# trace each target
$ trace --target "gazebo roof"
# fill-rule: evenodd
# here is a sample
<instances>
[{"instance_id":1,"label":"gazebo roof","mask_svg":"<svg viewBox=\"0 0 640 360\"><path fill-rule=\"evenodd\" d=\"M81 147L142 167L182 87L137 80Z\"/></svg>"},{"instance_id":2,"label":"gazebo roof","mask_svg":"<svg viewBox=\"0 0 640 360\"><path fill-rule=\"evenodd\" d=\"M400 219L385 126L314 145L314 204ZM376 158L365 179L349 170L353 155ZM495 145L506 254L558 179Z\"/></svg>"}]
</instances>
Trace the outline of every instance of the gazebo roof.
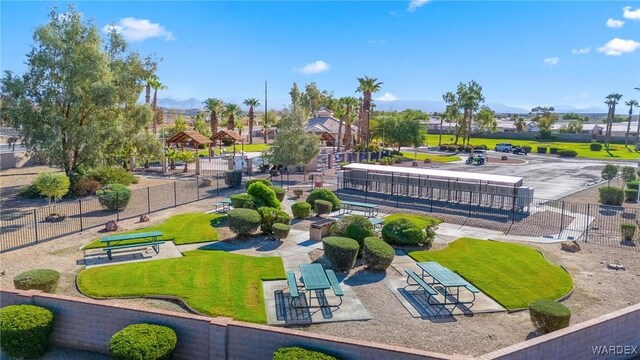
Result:
<instances>
[{"instance_id":1,"label":"gazebo roof","mask_svg":"<svg viewBox=\"0 0 640 360\"><path fill-rule=\"evenodd\" d=\"M168 145L173 144L185 143L206 144L211 144L212 142L210 139L196 131L183 131L174 135L165 141Z\"/></svg>"},{"instance_id":2,"label":"gazebo roof","mask_svg":"<svg viewBox=\"0 0 640 360\"><path fill-rule=\"evenodd\" d=\"M241 135L234 131L230 130L221 130L210 138L212 139L210 140L221 140L229 138L235 141L241 141L244 139Z\"/></svg>"}]
</instances>

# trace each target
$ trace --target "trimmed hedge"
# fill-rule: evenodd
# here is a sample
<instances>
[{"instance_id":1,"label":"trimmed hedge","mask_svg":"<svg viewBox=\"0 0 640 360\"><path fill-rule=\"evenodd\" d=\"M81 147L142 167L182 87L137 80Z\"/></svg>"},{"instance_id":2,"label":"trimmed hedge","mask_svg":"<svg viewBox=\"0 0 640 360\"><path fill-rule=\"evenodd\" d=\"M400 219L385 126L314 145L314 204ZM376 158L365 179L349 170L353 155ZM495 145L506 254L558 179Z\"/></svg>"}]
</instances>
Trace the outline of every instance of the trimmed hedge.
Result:
<instances>
[{"instance_id":1,"label":"trimmed hedge","mask_svg":"<svg viewBox=\"0 0 640 360\"><path fill-rule=\"evenodd\" d=\"M314 207L317 215L319 216L332 213L331 212L332 206L331 202L323 200L315 200L315 205Z\"/></svg>"},{"instance_id":2,"label":"trimmed hedge","mask_svg":"<svg viewBox=\"0 0 640 360\"><path fill-rule=\"evenodd\" d=\"M537 149L537 153L543 154L547 152L547 147L542 146L538 146Z\"/></svg>"},{"instance_id":3,"label":"trimmed hedge","mask_svg":"<svg viewBox=\"0 0 640 360\"><path fill-rule=\"evenodd\" d=\"M549 149L549 153L552 154L557 154L558 150L558 148L552 147L550 148Z\"/></svg>"},{"instance_id":4,"label":"trimmed hedge","mask_svg":"<svg viewBox=\"0 0 640 360\"><path fill-rule=\"evenodd\" d=\"M249 194L245 193L240 193L242 194L235 194L230 196L230 198L232 205L235 209L245 208L249 209L253 209L254 208L254 204L253 199Z\"/></svg>"},{"instance_id":5,"label":"trimmed hedge","mask_svg":"<svg viewBox=\"0 0 640 360\"><path fill-rule=\"evenodd\" d=\"M110 355L117 360L130 360L134 359L155 360L167 360L171 358L177 343L177 337L175 331L169 327L149 324L134 324L126 327L112 336L109 345Z\"/></svg>"},{"instance_id":6,"label":"trimmed hedge","mask_svg":"<svg viewBox=\"0 0 640 360\"><path fill-rule=\"evenodd\" d=\"M48 293L53 293L56 288L60 277L60 273L51 269L34 269L24 272L23 272L14 277L13 281L15 289L27 290L36 289Z\"/></svg>"},{"instance_id":7,"label":"trimmed hedge","mask_svg":"<svg viewBox=\"0 0 640 360\"><path fill-rule=\"evenodd\" d=\"M99 182L102 185L115 184L119 184L127 186L133 184L138 184L138 179L121 166L99 166L99 167L89 170L84 178L89 179Z\"/></svg>"},{"instance_id":8,"label":"trimmed hedge","mask_svg":"<svg viewBox=\"0 0 640 360\"><path fill-rule=\"evenodd\" d=\"M14 358L39 358L48 350L49 344L49 340L53 327L54 316L52 312L45 308L29 305L11 305L0 309L0 348L10 356Z\"/></svg>"},{"instance_id":9,"label":"trimmed hedge","mask_svg":"<svg viewBox=\"0 0 640 360\"><path fill-rule=\"evenodd\" d=\"M273 360L340 360L337 358L321 352L309 350L303 348L297 347L285 347L277 350L273 355Z\"/></svg>"},{"instance_id":10,"label":"trimmed hedge","mask_svg":"<svg viewBox=\"0 0 640 360\"><path fill-rule=\"evenodd\" d=\"M279 240L283 240L287 238L289 234L290 230L290 226L286 224L280 223L275 223L273 226L273 237Z\"/></svg>"},{"instance_id":11,"label":"trimmed hedge","mask_svg":"<svg viewBox=\"0 0 640 360\"><path fill-rule=\"evenodd\" d=\"M244 209L233 209L228 211L228 221L229 227L231 231L238 235L247 235L254 232L259 228L261 223L261 219L260 215L256 210L250 209Z\"/></svg>"},{"instance_id":12,"label":"trimmed hedge","mask_svg":"<svg viewBox=\"0 0 640 360\"><path fill-rule=\"evenodd\" d=\"M270 180L266 179L250 179L252 180L248 180L245 185L245 189L248 189L251 184L259 182L269 187L274 185L273 184Z\"/></svg>"},{"instance_id":13,"label":"trimmed hedge","mask_svg":"<svg viewBox=\"0 0 640 360\"><path fill-rule=\"evenodd\" d=\"M229 170L224 172L224 183L232 188L236 188L241 186L242 178L242 171L240 170Z\"/></svg>"},{"instance_id":14,"label":"trimmed hedge","mask_svg":"<svg viewBox=\"0 0 640 360\"><path fill-rule=\"evenodd\" d=\"M635 223L621 223L620 228L623 239L629 241L633 241L635 234L636 230L636 226Z\"/></svg>"},{"instance_id":15,"label":"trimmed hedge","mask_svg":"<svg viewBox=\"0 0 640 360\"><path fill-rule=\"evenodd\" d=\"M275 191L271 189L263 183L257 182L250 185L247 191L248 194L252 196L255 208L258 208L264 206L280 209L281 205L280 201L277 199Z\"/></svg>"},{"instance_id":16,"label":"trimmed hedge","mask_svg":"<svg viewBox=\"0 0 640 360\"><path fill-rule=\"evenodd\" d=\"M571 314L570 310L564 305L552 300L543 299L532 301L529 305L530 318L534 326L539 333L546 334L569 326Z\"/></svg>"},{"instance_id":17,"label":"trimmed hedge","mask_svg":"<svg viewBox=\"0 0 640 360\"><path fill-rule=\"evenodd\" d=\"M325 257L330 261L334 270L343 272L348 271L354 266L357 256L359 248L359 245L357 241L349 238L341 237L327 237L322 240Z\"/></svg>"},{"instance_id":18,"label":"trimmed hedge","mask_svg":"<svg viewBox=\"0 0 640 360\"><path fill-rule=\"evenodd\" d=\"M368 218L360 215L348 215L337 220L332 226L330 230L331 236L346 237L358 241L359 245L359 251L358 256L361 256L363 250L365 238L375 236L375 230Z\"/></svg>"},{"instance_id":19,"label":"trimmed hedge","mask_svg":"<svg viewBox=\"0 0 640 360\"><path fill-rule=\"evenodd\" d=\"M603 146L599 143L591 143L590 146L590 150L593 151L601 151Z\"/></svg>"},{"instance_id":20,"label":"trimmed hedge","mask_svg":"<svg viewBox=\"0 0 640 360\"><path fill-rule=\"evenodd\" d=\"M599 188L599 193L600 203L606 205L610 205L619 206L623 204L624 198L624 193L621 188L615 187L606 186Z\"/></svg>"},{"instance_id":21,"label":"trimmed hedge","mask_svg":"<svg viewBox=\"0 0 640 360\"><path fill-rule=\"evenodd\" d=\"M96 191L99 203L106 208L111 211L123 211L126 207L131 197L132 191L125 186L120 184L109 184L100 189Z\"/></svg>"},{"instance_id":22,"label":"trimmed hedge","mask_svg":"<svg viewBox=\"0 0 640 360\"><path fill-rule=\"evenodd\" d=\"M332 205L332 211L336 211L336 210L340 209L340 201L336 195L332 192L327 189L315 189L307 196L306 202L310 204L313 210L315 207L315 200L322 200L329 201Z\"/></svg>"},{"instance_id":23,"label":"trimmed hedge","mask_svg":"<svg viewBox=\"0 0 640 360\"><path fill-rule=\"evenodd\" d=\"M276 196L276 197L280 202L284 201L284 200L286 193L285 189L279 186L269 186L269 188L275 192Z\"/></svg>"},{"instance_id":24,"label":"trimmed hedge","mask_svg":"<svg viewBox=\"0 0 640 360\"><path fill-rule=\"evenodd\" d=\"M430 244L432 239L428 241L425 231L424 231L407 219L401 218L385 223L382 229L382 237L387 243L401 245L415 245Z\"/></svg>"},{"instance_id":25,"label":"trimmed hedge","mask_svg":"<svg viewBox=\"0 0 640 360\"><path fill-rule=\"evenodd\" d=\"M303 219L309 217L311 214L311 209L312 209L311 205L306 202L307 201L303 201L301 202L297 202L291 205L291 210L294 217L294 218L299 219Z\"/></svg>"},{"instance_id":26,"label":"trimmed hedge","mask_svg":"<svg viewBox=\"0 0 640 360\"><path fill-rule=\"evenodd\" d=\"M376 237L368 237L364 239L363 258L369 270L376 271L385 271L391 264L395 255L395 251L390 245Z\"/></svg>"},{"instance_id":27,"label":"trimmed hedge","mask_svg":"<svg viewBox=\"0 0 640 360\"><path fill-rule=\"evenodd\" d=\"M638 180L633 180L635 181L630 181L626 183L627 190L628 189L639 190L640 181Z\"/></svg>"},{"instance_id":28,"label":"trimmed hedge","mask_svg":"<svg viewBox=\"0 0 640 360\"><path fill-rule=\"evenodd\" d=\"M261 218L260 228L263 233L268 234L272 234L274 224L279 223L289 225L291 221L291 217L285 212L281 210L268 207L261 207L257 209L257 210Z\"/></svg>"},{"instance_id":29,"label":"trimmed hedge","mask_svg":"<svg viewBox=\"0 0 640 360\"><path fill-rule=\"evenodd\" d=\"M532 147L527 145L523 145L525 146L522 146L522 148L525 153L526 154L530 153L532 149Z\"/></svg>"},{"instance_id":30,"label":"trimmed hedge","mask_svg":"<svg viewBox=\"0 0 640 360\"><path fill-rule=\"evenodd\" d=\"M572 150L557 150L557 154L561 157L575 157L579 154L576 151Z\"/></svg>"},{"instance_id":31,"label":"trimmed hedge","mask_svg":"<svg viewBox=\"0 0 640 360\"><path fill-rule=\"evenodd\" d=\"M625 199L627 201L636 201L638 197L638 190L636 189L626 189L625 191L624 189Z\"/></svg>"}]
</instances>

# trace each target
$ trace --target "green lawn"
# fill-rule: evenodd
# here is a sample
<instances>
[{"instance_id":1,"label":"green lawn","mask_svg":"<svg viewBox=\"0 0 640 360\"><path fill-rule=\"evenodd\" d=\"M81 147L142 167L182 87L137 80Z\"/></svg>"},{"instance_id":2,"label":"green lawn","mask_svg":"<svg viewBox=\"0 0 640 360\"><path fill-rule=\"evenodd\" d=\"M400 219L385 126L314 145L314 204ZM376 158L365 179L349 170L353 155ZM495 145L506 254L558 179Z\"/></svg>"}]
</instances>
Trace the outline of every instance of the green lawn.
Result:
<instances>
[{"instance_id":1,"label":"green lawn","mask_svg":"<svg viewBox=\"0 0 640 360\"><path fill-rule=\"evenodd\" d=\"M94 267L83 271L78 275L77 282L79 290L86 295L99 298L110 297L130 297L154 295L170 295L180 297L191 307L200 312L213 316L223 316L256 323L266 323L267 319L262 288L262 280L270 280L285 279L282 259L278 257L255 257L228 253L220 251L196 250L183 253L184 257L101 267Z\"/></svg>"},{"instance_id":2,"label":"green lawn","mask_svg":"<svg viewBox=\"0 0 640 360\"><path fill-rule=\"evenodd\" d=\"M158 240L168 241L172 241L177 245L214 241L218 240L218 234L215 228L225 222L226 218L226 214L185 213L173 216L169 218L164 222L158 225L144 228L129 232L121 233L125 234L155 231L162 231L164 235ZM105 247L107 243L100 243L99 238L84 247L84 249L89 249ZM111 245L122 245L130 243L136 243L144 240L129 240L117 242L112 242Z\"/></svg>"},{"instance_id":3,"label":"green lawn","mask_svg":"<svg viewBox=\"0 0 640 360\"><path fill-rule=\"evenodd\" d=\"M419 262L426 261L435 261L459 274L507 309L526 308L531 301L539 299L557 299L568 293L573 287L572 277L560 267L549 262L536 249L518 244L480 240L469 238L462 238L456 240L440 251L418 251L410 252L409 256Z\"/></svg>"},{"instance_id":4,"label":"green lawn","mask_svg":"<svg viewBox=\"0 0 640 360\"><path fill-rule=\"evenodd\" d=\"M432 217L413 214L407 213L397 213L393 214L383 217L386 223L402 218L407 219L413 223L417 226L422 229L435 222L435 224L439 224L443 221Z\"/></svg>"},{"instance_id":5,"label":"green lawn","mask_svg":"<svg viewBox=\"0 0 640 360\"><path fill-rule=\"evenodd\" d=\"M437 162L441 163L457 161L460 160L460 157L455 155L449 155L445 154L441 155L437 154L415 153L406 151L401 154L407 158L412 159L416 159L422 161L429 158L433 162Z\"/></svg>"}]
</instances>

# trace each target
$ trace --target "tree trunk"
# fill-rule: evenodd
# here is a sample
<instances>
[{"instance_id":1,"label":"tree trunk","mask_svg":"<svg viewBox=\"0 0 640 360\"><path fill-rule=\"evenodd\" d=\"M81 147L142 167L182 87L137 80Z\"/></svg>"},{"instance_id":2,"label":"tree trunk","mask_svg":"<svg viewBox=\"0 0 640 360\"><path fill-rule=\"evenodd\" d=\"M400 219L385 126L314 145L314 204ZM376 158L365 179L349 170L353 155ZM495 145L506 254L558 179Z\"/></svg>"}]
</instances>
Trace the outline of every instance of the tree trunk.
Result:
<instances>
[{"instance_id":1,"label":"tree trunk","mask_svg":"<svg viewBox=\"0 0 640 360\"><path fill-rule=\"evenodd\" d=\"M638 150L638 148L640 141L640 117L637 125L637 129L635 139L635 150Z\"/></svg>"},{"instance_id":2,"label":"tree trunk","mask_svg":"<svg viewBox=\"0 0 640 360\"><path fill-rule=\"evenodd\" d=\"M210 123L212 134L212 136L215 136L217 132L218 120L217 114L215 111L211 111L210 119ZM213 146L216 146L217 144L217 140L213 140Z\"/></svg>"},{"instance_id":3,"label":"tree trunk","mask_svg":"<svg viewBox=\"0 0 640 360\"><path fill-rule=\"evenodd\" d=\"M344 146L344 150L347 151L351 149L352 139L352 132L351 125L350 121L346 121L348 122L345 122L345 127Z\"/></svg>"},{"instance_id":4,"label":"tree trunk","mask_svg":"<svg viewBox=\"0 0 640 360\"><path fill-rule=\"evenodd\" d=\"M157 126L156 122L157 112L157 89L154 89L153 102L153 107L152 105L153 111L153 115L154 113L153 120L152 128L154 134L157 134Z\"/></svg>"},{"instance_id":5,"label":"tree trunk","mask_svg":"<svg viewBox=\"0 0 640 360\"><path fill-rule=\"evenodd\" d=\"M230 115L228 119L227 130L229 130L233 131L235 127L235 119L233 115Z\"/></svg>"},{"instance_id":6,"label":"tree trunk","mask_svg":"<svg viewBox=\"0 0 640 360\"><path fill-rule=\"evenodd\" d=\"M254 119L254 115L253 106L251 106L249 110L249 144L252 144L253 142L253 133Z\"/></svg>"},{"instance_id":7,"label":"tree trunk","mask_svg":"<svg viewBox=\"0 0 640 360\"><path fill-rule=\"evenodd\" d=\"M337 142L337 152L341 151L340 150L340 146L342 141L342 131L343 123L342 119L339 119L339 126Z\"/></svg>"},{"instance_id":8,"label":"tree trunk","mask_svg":"<svg viewBox=\"0 0 640 360\"><path fill-rule=\"evenodd\" d=\"M630 130L631 122L632 118L632 114L633 106L630 106L627 130L625 134L625 147L629 146L628 145L628 138ZM640 118L639 121L640 123Z\"/></svg>"},{"instance_id":9,"label":"tree trunk","mask_svg":"<svg viewBox=\"0 0 640 360\"><path fill-rule=\"evenodd\" d=\"M151 88L150 84L147 83L145 87L145 104L148 105L149 105L150 101L150 94Z\"/></svg>"},{"instance_id":10,"label":"tree trunk","mask_svg":"<svg viewBox=\"0 0 640 360\"><path fill-rule=\"evenodd\" d=\"M443 123L443 117L441 117L440 125L439 142L438 144L439 146L442 145L442 139Z\"/></svg>"},{"instance_id":11,"label":"tree trunk","mask_svg":"<svg viewBox=\"0 0 640 360\"><path fill-rule=\"evenodd\" d=\"M267 144L268 140L268 134L269 128L265 122L264 126L263 127L263 136L264 144Z\"/></svg>"}]
</instances>

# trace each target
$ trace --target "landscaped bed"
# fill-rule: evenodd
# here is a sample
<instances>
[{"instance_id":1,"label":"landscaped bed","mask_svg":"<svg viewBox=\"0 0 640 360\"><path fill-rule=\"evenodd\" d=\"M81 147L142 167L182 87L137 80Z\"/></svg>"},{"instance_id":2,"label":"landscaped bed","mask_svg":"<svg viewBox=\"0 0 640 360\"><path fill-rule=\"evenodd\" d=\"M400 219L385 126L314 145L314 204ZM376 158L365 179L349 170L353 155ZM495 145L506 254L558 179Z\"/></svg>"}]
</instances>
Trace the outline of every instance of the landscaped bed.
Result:
<instances>
[{"instance_id":1,"label":"landscaped bed","mask_svg":"<svg viewBox=\"0 0 640 360\"><path fill-rule=\"evenodd\" d=\"M147 227L130 232L118 233L116 234L127 234L156 231L162 231L164 236L157 239L160 241L173 241L174 244L179 245L215 241L219 239L218 234L215 228L225 222L226 218L226 214L189 213L172 216L164 222L155 226ZM84 249L91 249L105 247L107 243L100 243L100 239L96 239L84 247ZM124 240L126 241L112 242L111 245L122 245L139 242L141 240Z\"/></svg>"},{"instance_id":2,"label":"landscaped bed","mask_svg":"<svg viewBox=\"0 0 640 360\"><path fill-rule=\"evenodd\" d=\"M509 310L526 308L531 301L539 299L557 299L569 293L573 287L573 281L570 275L559 266L553 264L544 258L540 252L527 246L517 244L473 239L469 238L461 238L449 244L446 248L436 251L413 251L408 254L417 261L435 261L459 274L496 301Z\"/></svg>"},{"instance_id":3,"label":"landscaped bed","mask_svg":"<svg viewBox=\"0 0 640 360\"><path fill-rule=\"evenodd\" d=\"M86 295L99 298L116 297L138 297L158 295L169 295L181 298L191 307L199 312L213 316L226 316L239 320L265 324L267 319L262 288L262 280L272 280L285 279L282 259L278 257L255 257L208 250L196 250L183 253L184 257L126 264L91 268L80 272L77 278L77 284L80 291Z\"/></svg>"}]
</instances>

